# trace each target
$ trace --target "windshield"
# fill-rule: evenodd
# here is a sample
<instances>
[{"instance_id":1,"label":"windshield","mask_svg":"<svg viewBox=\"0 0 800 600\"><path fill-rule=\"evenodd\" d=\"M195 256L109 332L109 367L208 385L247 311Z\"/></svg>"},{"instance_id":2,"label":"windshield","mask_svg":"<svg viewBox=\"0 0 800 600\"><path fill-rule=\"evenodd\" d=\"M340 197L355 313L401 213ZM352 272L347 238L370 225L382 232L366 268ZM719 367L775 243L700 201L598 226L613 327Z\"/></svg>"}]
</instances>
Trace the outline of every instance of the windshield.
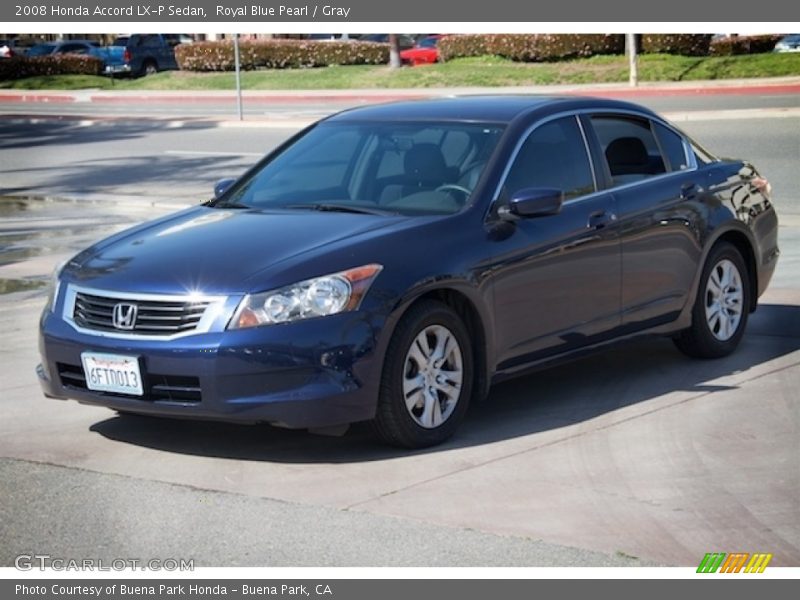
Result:
<instances>
[{"instance_id":1,"label":"windshield","mask_svg":"<svg viewBox=\"0 0 800 600\"><path fill-rule=\"evenodd\" d=\"M220 207L242 207L284 209L342 210L410 215L449 214L459 211L467 202L504 128L495 124L457 123L394 123L320 123L261 167L239 182L214 205Z\"/></svg>"}]
</instances>

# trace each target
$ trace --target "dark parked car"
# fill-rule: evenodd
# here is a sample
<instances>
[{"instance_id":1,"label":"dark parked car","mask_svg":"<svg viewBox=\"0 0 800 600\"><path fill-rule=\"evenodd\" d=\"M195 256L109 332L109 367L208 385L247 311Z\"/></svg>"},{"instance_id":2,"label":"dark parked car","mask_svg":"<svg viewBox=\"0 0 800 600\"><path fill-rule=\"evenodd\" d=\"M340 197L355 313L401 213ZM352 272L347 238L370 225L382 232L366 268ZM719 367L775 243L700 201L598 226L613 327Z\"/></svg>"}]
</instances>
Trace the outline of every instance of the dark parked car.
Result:
<instances>
[{"instance_id":1,"label":"dark parked car","mask_svg":"<svg viewBox=\"0 0 800 600\"><path fill-rule=\"evenodd\" d=\"M30 48L26 55L30 57L46 56L62 54L71 54L92 55L94 51L101 46L98 42L90 40L65 40L61 41L45 42L34 45Z\"/></svg>"},{"instance_id":2,"label":"dark parked car","mask_svg":"<svg viewBox=\"0 0 800 600\"><path fill-rule=\"evenodd\" d=\"M29 48L33 46L36 42L30 39L24 39L15 38L11 39L0 39L0 58L10 58L16 56L22 56L26 55Z\"/></svg>"},{"instance_id":3,"label":"dark parked car","mask_svg":"<svg viewBox=\"0 0 800 600\"><path fill-rule=\"evenodd\" d=\"M190 43L194 40L186 34L133 34L127 38L124 48L123 60L127 67L127 71L138 76L155 74L160 71L178 69L174 48L181 43Z\"/></svg>"},{"instance_id":4,"label":"dark parked car","mask_svg":"<svg viewBox=\"0 0 800 600\"><path fill-rule=\"evenodd\" d=\"M103 47L98 42L91 40L63 40L41 43L31 47L27 53L27 57L34 57L64 55L71 54L96 57L102 61L102 70L104 74L128 73L128 68L123 59L123 49L116 47Z\"/></svg>"},{"instance_id":5,"label":"dark parked car","mask_svg":"<svg viewBox=\"0 0 800 600\"><path fill-rule=\"evenodd\" d=\"M686 354L706 358L723 357L737 348L758 298L770 281L778 257L776 217L767 181L746 161L716 158L655 113L630 103L599 99L509 96L451 98L365 107L331 116L295 135L234 182L221 181L212 201L114 235L77 254L58 273L41 321L39 377L45 394L133 413L273 424L293 428L335 428L368 419L389 443L415 448L438 443L452 435L471 401L485 398L491 383L617 340L644 334L668 334Z\"/></svg>"}]
</instances>

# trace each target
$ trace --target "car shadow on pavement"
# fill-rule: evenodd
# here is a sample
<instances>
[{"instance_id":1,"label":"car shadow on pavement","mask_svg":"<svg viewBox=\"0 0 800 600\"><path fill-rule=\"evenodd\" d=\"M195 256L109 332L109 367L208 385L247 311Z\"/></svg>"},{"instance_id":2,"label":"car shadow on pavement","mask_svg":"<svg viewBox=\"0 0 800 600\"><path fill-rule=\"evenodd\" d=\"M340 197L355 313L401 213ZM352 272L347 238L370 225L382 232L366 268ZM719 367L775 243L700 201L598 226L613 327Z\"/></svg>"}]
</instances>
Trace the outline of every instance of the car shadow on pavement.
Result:
<instances>
[{"instance_id":1,"label":"car shadow on pavement","mask_svg":"<svg viewBox=\"0 0 800 600\"><path fill-rule=\"evenodd\" d=\"M16 175L22 173L40 183L38 188L5 188L0 185L0 195L14 195L31 194L36 196L51 195L67 197L86 193L88 183L97 191L117 190L127 187L140 193L143 181L150 189L162 186L164 196L175 192L173 185L176 173L181 173L181 177L192 183L189 189L202 188L208 197L213 187L213 183L222 177L244 171L254 160L243 160L240 155L191 157L183 155L153 155L89 160L70 163L62 167L26 167L1 170L1 174ZM53 194L41 194L42 184L58 191ZM178 189L178 195L186 195L185 191ZM206 182L201 187L200 182Z\"/></svg>"},{"instance_id":2,"label":"car shadow on pavement","mask_svg":"<svg viewBox=\"0 0 800 600\"><path fill-rule=\"evenodd\" d=\"M45 147L57 144L75 145L114 141L123 141L147 136L161 129L169 129L174 127L170 120L148 119L141 119L136 122L129 121L125 122L112 118L106 120L89 117L66 117L61 120L47 119L46 123L33 127L26 123L6 122L0 118L0 145L4 150L15 149ZM216 122L205 120L182 120L181 131L207 129L217 126ZM26 115L13 115L13 119L27 119ZM91 125L86 125L86 119L91 119Z\"/></svg>"},{"instance_id":3,"label":"car shadow on pavement","mask_svg":"<svg viewBox=\"0 0 800 600\"><path fill-rule=\"evenodd\" d=\"M761 305L753 315L739 349L732 356L716 360L693 360L679 353L670 340L662 338L641 339L568 363L511 380L494 386L487 400L472 407L453 440L437 447L415 451L395 449L381 444L366 424L355 424L344 437L329 437L259 425L240 425L211 422L164 419L129 415L113 417L93 424L91 430L111 440L180 454L281 463L338 463L363 462L477 446L558 429L632 406L653 401L673 392L681 392L674 404L693 398L705 401L737 386L716 381L733 374L748 379L746 371L800 350L800 305ZM660 402L658 409L673 404Z\"/></svg>"}]
</instances>

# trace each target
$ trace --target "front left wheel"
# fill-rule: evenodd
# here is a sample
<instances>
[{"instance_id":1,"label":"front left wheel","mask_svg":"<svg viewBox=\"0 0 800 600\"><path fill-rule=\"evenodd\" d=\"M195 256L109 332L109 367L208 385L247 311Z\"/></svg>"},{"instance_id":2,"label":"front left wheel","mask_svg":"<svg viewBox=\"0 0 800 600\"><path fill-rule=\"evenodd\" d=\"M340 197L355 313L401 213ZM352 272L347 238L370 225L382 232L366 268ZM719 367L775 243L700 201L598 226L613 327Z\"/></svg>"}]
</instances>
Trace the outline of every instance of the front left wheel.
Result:
<instances>
[{"instance_id":1,"label":"front left wheel","mask_svg":"<svg viewBox=\"0 0 800 600\"><path fill-rule=\"evenodd\" d=\"M472 388L473 368L472 350L468 332L461 318L449 306L437 301L425 300L412 307L399 323L388 348L384 365L377 411L373 424L379 436L389 444L409 448L423 448L441 443L452 436L467 410Z\"/></svg>"}]
</instances>

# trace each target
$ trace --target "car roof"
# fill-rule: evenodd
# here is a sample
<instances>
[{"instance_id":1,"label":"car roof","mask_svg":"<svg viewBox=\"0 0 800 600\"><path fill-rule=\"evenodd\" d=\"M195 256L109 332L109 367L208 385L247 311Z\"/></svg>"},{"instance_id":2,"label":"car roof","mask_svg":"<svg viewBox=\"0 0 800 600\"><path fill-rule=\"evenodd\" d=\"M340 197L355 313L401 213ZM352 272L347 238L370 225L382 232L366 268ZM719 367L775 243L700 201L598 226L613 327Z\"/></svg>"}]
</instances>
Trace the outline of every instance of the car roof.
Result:
<instances>
[{"instance_id":1,"label":"car roof","mask_svg":"<svg viewBox=\"0 0 800 600\"><path fill-rule=\"evenodd\" d=\"M536 112L540 118L558 112L589 109L596 110L634 110L652 116L656 116L652 111L639 105L617 100L575 96L557 96L504 94L505 95L488 95L460 96L393 102L349 109L331 116L327 121L421 121L509 123L520 116Z\"/></svg>"}]
</instances>

